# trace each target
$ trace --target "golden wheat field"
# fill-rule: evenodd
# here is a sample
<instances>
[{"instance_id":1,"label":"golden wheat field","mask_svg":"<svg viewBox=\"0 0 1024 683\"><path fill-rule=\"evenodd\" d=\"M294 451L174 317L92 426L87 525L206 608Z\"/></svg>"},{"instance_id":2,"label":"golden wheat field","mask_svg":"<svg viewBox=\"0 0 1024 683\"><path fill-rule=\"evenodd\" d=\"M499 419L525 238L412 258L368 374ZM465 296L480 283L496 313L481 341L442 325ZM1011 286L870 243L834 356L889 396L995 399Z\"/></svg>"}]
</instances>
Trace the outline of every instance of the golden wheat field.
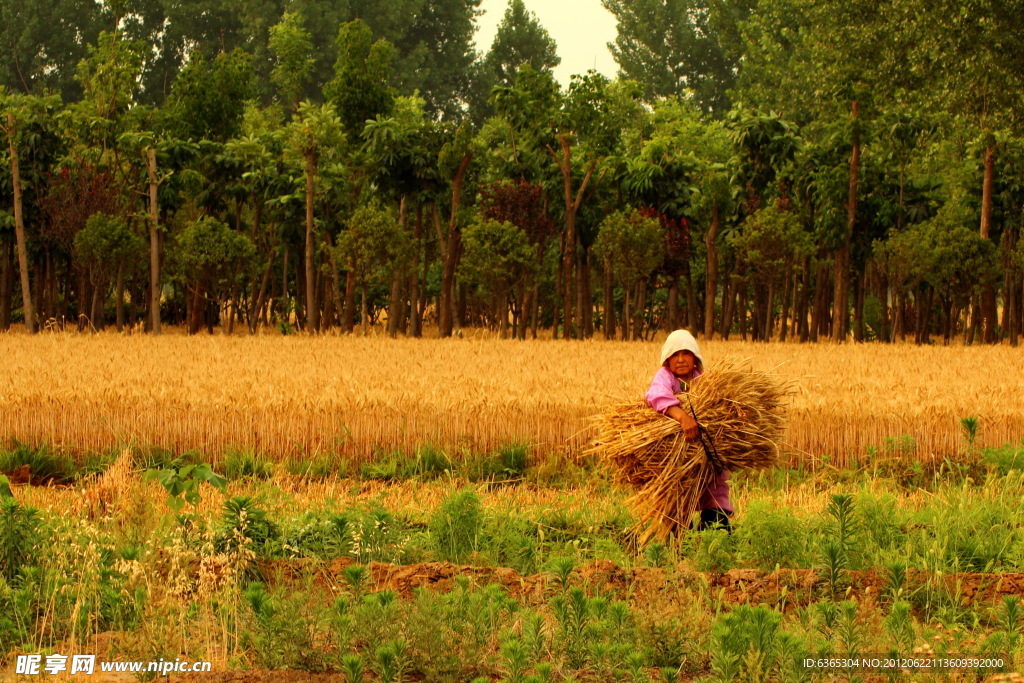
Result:
<instances>
[{"instance_id":1,"label":"golden wheat field","mask_svg":"<svg viewBox=\"0 0 1024 683\"><path fill-rule=\"evenodd\" d=\"M332 336L246 337L81 335L53 333L31 337L23 334L0 335L0 437L81 450L104 449L127 443L204 451L214 456L228 447L254 448L277 459L301 458L320 451L359 458L425 443L485 449L513 440L531 442L536 453L578 453L592 434L589 419L607 404L640 396L655 371L660 342L520 341L487 338L438 340ZM714 341L701 343L708 363L724 357L747 359L753 368L773 371L793 383L783 452L791 459L828 457L836 466L856 461L873 447L884 451L885 440L907 434L916 438L918 457L930 458L957 451L962 445L960 418L973 415L982 419L978 445L997 445L1024 437L1024 351L1007 347L918 347L906 345L761 344Z\"/></svg>"}]
</instances>

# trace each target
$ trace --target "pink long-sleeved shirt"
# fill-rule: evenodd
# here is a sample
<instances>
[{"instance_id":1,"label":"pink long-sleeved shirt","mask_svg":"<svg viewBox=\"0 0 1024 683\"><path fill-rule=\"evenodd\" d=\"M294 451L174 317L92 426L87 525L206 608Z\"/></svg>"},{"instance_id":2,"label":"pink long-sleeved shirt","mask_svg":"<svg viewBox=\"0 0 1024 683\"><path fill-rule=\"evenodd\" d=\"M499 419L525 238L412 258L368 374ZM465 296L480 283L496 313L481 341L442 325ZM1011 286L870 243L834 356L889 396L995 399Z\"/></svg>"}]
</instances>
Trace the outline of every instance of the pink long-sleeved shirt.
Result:
<instances>
[{"instance_id":1,"label":"pink long-sleeved shirt","mask_svg":"<svg viewBox=\"0 0 1024 683\"><path fill-rule=\"evenodd\" d=\"M667 368L661 367L655 375L645 397L647 403L655 410L666 415L669 408L681 405L676 395L683 392L682 383ZM721 509L731 514L734 510L729 497L729 478L731 474L727 471L722 471L703 494L699 502L700 509ZM697 380L701 374L699 370L695 370L693 381Z\"/></svg>"}]
</instances>

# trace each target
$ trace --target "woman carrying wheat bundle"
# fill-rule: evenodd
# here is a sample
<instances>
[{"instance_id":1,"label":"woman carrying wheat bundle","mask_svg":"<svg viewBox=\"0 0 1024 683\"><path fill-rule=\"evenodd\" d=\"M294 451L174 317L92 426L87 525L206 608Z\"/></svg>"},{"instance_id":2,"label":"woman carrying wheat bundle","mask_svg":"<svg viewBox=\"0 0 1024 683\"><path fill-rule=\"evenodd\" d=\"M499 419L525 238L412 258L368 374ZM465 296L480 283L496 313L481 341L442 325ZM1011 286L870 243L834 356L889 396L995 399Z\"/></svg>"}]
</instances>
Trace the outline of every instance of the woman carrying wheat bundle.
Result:
<instances>
[{"instance_id":1,"label":"woman carrying wheat bundle","mask_svg":"<svg viewBox=\"0 0 1024 683\"><path fill-rule=\"evenodd\" d=\"M692 384L698 381L704 371L704 361L697 341L689 331L682 329L671 332L663 345L660 354L660 365L645 396L646 403L656 411L678 421L688 442L694 443L700 440L700 426L693 411L684 407L678 395L688 392ZM734 511L729 495L729 471L723 468L717 470L715 478L703 492L698 502L700 514L697 530L718 527L731 532L730 518Z\"/></svg>"}]
</instances>

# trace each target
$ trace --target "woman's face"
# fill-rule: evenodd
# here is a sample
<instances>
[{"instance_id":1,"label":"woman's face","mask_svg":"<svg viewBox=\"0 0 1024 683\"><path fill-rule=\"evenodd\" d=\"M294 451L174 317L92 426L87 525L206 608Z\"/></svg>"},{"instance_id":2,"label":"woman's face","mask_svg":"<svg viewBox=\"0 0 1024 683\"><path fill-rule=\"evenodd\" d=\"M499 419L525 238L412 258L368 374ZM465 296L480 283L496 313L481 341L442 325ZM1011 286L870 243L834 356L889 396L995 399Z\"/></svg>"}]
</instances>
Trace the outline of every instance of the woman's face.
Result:
<instances>
[{"instance_id":1,"label":"woman's face","mask_svg":"<svg viewBox=\"0 0 1024 683\"><path fill-rule=\"evenodd\" d=\"M683 350L675 353L666 361L666 367L677 377L686 378L690 378L697 362L691 351Z\"/></svg>"}]
</instances>

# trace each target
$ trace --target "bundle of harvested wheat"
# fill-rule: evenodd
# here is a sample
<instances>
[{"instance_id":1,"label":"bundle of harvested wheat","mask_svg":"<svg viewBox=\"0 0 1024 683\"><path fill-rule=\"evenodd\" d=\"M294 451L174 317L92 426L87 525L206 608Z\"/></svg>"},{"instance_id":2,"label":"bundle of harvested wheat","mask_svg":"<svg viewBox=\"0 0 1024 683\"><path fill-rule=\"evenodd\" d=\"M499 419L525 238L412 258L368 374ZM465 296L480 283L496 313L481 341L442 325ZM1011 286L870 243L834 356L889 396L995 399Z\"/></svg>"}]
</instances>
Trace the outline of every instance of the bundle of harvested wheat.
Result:
<instances>
[{"instance_id":1,"label":"bundle of harvested wheat","mask_svg":"<svg viewBox=\"0 0 1024 683\"><path fill-rule=\"evenodd\" d=\"M779 455L778 443L785 427L785 399L789 387L775 374L754 371L735 361L727 360L710 368L692 385L689 393L679 395L684 410L693 412L702 428L702 439L692 443L686 442L679 422L653 410L643 400L615 406L596 418L597 434L587 452L609 461L615 469L619 480L632 485L637 491L628 501L638 516L637 538L641 546L653 540L665 540L687 527L703 492L716 477L716 470L760 469L775 464Z\"/></svg>"}]
</instances>

